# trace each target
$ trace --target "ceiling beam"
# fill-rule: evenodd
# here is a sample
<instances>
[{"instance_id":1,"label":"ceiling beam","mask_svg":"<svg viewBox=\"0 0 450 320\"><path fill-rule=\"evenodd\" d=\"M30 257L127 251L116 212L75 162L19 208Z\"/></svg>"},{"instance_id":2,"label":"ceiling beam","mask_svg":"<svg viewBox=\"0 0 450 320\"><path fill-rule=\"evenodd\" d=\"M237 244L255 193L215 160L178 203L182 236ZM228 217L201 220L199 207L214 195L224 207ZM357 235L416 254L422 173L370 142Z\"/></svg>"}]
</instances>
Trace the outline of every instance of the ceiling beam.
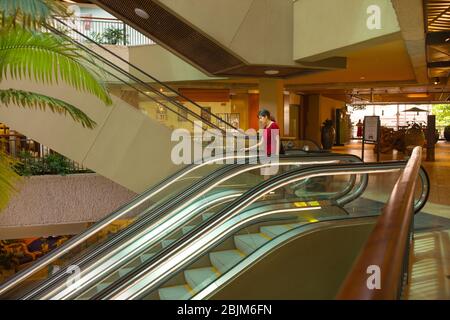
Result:
<instances>
[{"instance_id":1,"label":"ceiling beam","mask_svg":"<svg viewBox=\"0 0 450 320\"><path fill-rule=\"evenodd\" d=\"M429 45L435 45L448 44L450 47L450 40L446 40L449 39L450 39L450 30L446 30L448 31L435 32L427 33L426 38L426 44Z\"/></svg>"},{"instance_id":2,"label":"ceiling beam","mask_svg":"<svg viewBox=\"0 0 450 320\"><path fill-rule=\"evenodd\" d=\"M443 61L429 62L428 64L428 68L450 68L450 60L446 60L448 61Z\"/></svg>"},{"instance_id":3,"label":"ceiling beam","mask_svg":"<svg viewBox=\"0 0 450 320\"><path fill-rule=\"evenodd\" d=\"M391 1L396 12L401 31L402 36L413 67L417 83L422 84L429 84L427 69L427 65L425 41L425 37L424 33L425 29L424 18L424 10L422 0L391 0Z\"/></svg>"}]
</instances>

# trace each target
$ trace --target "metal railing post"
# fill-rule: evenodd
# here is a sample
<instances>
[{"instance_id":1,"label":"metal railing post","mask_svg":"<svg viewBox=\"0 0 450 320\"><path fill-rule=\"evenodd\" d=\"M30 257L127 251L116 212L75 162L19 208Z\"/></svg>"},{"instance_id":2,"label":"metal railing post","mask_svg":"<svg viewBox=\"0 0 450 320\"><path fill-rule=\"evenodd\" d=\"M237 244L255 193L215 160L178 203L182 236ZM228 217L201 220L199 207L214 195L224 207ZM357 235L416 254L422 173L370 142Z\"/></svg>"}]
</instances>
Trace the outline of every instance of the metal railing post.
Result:
<instances>
[{"instance_id":1,"label":"metal railing post","mask_svg":"<svg viewBox=\"0 0 450 320\"><path fill-rule=\"evenodd\" d=\"M126 46L127 44L127 39L126 28L126 24L124 22L120 22L122 23L123 39L123 45Z\"/></svg>"}]
</instances>

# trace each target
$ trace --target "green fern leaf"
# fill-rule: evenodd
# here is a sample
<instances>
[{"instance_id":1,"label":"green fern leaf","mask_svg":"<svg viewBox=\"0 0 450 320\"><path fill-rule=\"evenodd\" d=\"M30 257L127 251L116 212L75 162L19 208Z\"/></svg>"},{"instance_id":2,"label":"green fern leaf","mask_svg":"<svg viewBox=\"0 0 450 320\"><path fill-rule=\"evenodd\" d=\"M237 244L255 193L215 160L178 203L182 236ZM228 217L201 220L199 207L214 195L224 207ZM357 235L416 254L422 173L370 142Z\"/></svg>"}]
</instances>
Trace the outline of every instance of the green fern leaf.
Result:
<instances>
[{"instance_id":1,"label":"green fern leaf","mask_svg":"<svg viewBox=\"0 0 450 320\"><path fill-rule=\"evenodd\" d=\"M81 123L83 127L92 128L97 124L83 112L74 106L61 100L37 93L13 89L9 89L7 90L0 90L0 102L6 106L14 104L24 108L39 109L44 110L48 108L53 112L61 114L69 114L74 121Z\"/></svg>"},{"instance_id":2,"label":"green fern leaf","mask_svg":"<svg viewBox=\"0 0 450 320\"><path fill-rule=\"evenodd\" d=\"M72 86L78 90L90 93L96 96L108 105L112 103L111 99L105 85L99 80L100 76L94 71L92 63L89 58L77 52L77 49L69 42L53 34L35 32L20 28L4 30L0 32L0 81L8 75L14 79L21 79L25 77L48 84L58 83L60 79Z\"/></svg>"}]
</instances>

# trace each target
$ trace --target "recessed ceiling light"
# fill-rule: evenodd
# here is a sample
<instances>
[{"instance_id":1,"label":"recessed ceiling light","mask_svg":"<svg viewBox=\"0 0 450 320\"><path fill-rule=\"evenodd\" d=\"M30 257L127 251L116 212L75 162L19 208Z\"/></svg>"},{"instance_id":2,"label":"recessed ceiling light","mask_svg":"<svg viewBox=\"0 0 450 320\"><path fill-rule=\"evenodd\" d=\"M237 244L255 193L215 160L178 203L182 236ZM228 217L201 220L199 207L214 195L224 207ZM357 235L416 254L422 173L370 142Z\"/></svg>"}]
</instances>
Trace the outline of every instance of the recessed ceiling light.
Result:
<instances>
[{"instance_id":1,"label":"recessed ceiling light","mask_svg":"<svg viewBox=\"0 0 450 320\"><path fill-rule=\"evenodd\" d=\"M279 74L279 70L267 70L266 69L265 74L270 75L275 75Z\"/></svg>"},{"instance_id":2,"label":"recessed ceiling light","mask_svg":"<svg viewBox=\"0 0 450 320\"><path fill-rule=\"evenodd\" d=\"M410 93L412 94L407 94L407 97L410 98L427 98L430 96L426 93Z\"/></svg>"},{"instance_id":3,"label":"recessed ceiling light","mask_svg":"<svg viewBox=\"0 0 450 320\"><path fill-rule=\"evenodd\" d=\"M363 75L362 77L361 75L360 80L365 80L366 79Z\"/></svg>"},{"instance_id":4,"label":"recessed ceiling light","mask_svg":"<svg viewBox=\"0 0 450 320\"><path fill-rule=\"evenodd\" d=\"M138 15L140 17L144 19L149 19L149 17L150 17L148 13L142 9L138 8L134 8L136 9L134 10L137 16Z\"/></svg>"},{"instance_id":5,"label":"recessed ceiling light","mask_svg":"<svg viewBox=\"0 0 450 320\"><path fill-rule=\"evenodd\" d=\"M445 42L450 42L450 37L449 37L445 39Z\"/></svg>"}]
</instances>

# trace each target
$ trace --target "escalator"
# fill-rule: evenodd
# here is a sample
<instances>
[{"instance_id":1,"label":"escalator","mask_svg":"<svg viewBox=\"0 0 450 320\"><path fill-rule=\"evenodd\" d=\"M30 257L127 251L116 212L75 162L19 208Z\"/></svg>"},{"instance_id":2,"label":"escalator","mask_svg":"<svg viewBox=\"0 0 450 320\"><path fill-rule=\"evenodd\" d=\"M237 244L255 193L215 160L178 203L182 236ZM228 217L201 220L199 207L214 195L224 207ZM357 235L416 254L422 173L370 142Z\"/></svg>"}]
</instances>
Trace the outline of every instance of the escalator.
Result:
<instances>
[{"instance_id":1,"label":"escalator","mask_svg":"<svg viewBox=\"0 0 450 320\"><path fill-rule=\"evenodd\" d=\"M378 210L384 203L361 203L361 184L355 183L350 191L333 200L317 200L317 194L321 194L323 190L301 197L303 192L298 192L298 182L307 179L326 177L339 182L332 187L338 190L347 187L351 177L357 175L359 180L367 175L392 175L406 166L404 161L378 164L338 164L294 169L263 182L231 202L193 230L169 245L167 249L150 258L122 277L118 277L110 284L94 296L87 294L68 297L72 299L175 299L234 298L252 299L283 298L287 296L308 298L307 293L327 294L321 298L332 298L349 269L374 224L379 213L369 213L372 205ZM314 269L327 271L331 278L328 289L311 291L310 278L318 279ZM422 168L416 203L416 211L426 202L429 181ZM290 263L298 267L298 257L292 258L297 252L311 252L301 257L309 260L303 269L309 269L311 273L295 273L303 267L295 269ZM292 282L309 283L305 286L278 285L276 280L280 272L283 280L297 278ZM319 248L326 247L328 241L335 241L322 251L309 250L305 243L313 243ZM259 274L258 283L252 285L250 280ZM360 209L360 214L350 214L356 208ZM291 185L296 185L294 192L289 192ZM266 286L265 291L252 289ZM271 269L276 270L274 274L269 274ZM48 297L59 299L64 296ZM282 274L288 270L294 273ZM313 294L310 299L319 297ZM279 264L278 257L284 262ZM349 179L339 179L345 176Z\"/></svg>"},{"instance_id":2,"label":"escalator","mask_svg":"<svg viewBox=\"0 0 450 320\"><path fill-rule=\"evenodd\" d=\"M162 249L172 241L192 229L192 222L203 214L204 210L219 210L229 201L235 199L243 193L264 180L259 170L265 165L248 163L253 159L247 157L242 164L221 165L210 163L189 166L152 188L92 227L82 234L73 238L61 247L39 260L29 268L22 271L0 287L0 297L4 299L21 297L32 288L36 288L27 296L34 297L48 291L61 290L70 274L65 273L72 265L82 269L83 279L89 279L86 286L103 281L98 288L102 289L102 283L108 283L108 272L123 275L130 270L129 265L135 265L136 261L128 261L133 258L142 262L151 257L152 250ZM296 155L286 156L280 159L280 173L308 165L337 163L360 162L358 156L304 152ZM120 222L120 228L116 234L102 235L112 224ZM330 193L327 197L336 197L336 193ZM230 156L237 163L236 156ZM134 248L136 252L129 253ZM103 274L97 274L100 269ZM354 185L354 181L348 183Z\"/></svg>"},{"instance_id":3,"label":"escalator","mask_svg":"<svg viewBox=\"0 0 450 320\"><path fill-rule=\"evenodd\" d=\"M352 207L358 207L363 213L370 211L367 205L357 203L367 186L367 172L387 173L390 175L404 166L404 162L373 165L354 164L350 167L343 165L327 165L331 159L334 164L341 155L319 155L305 157L301 160L285 159L286 171L267 181L261 179L247 185L252 169L237 174L242 169L231 169L226 175L239 177L246 180L245 188L238 190L233 180L227 179L229 184L218 184L203 196L194 197L199 205L189 207L189 203L174 210L174 214L165 213L165 219L149 221L141 219L114 237L103 248L103 254L98 246L84 253L84 259L71 260L70 265L82 266L82 276L72 285L67 284L68 275L64 272L58 273L38 285L34 284L34 289L23 295L29 288L23 287L25 277L19 277L11 282L9 290L5 290L5 286L1 286L2 298L21 297L25 299L98 299L104 297L113 298L117 295L110 295L146 269L168 258L161 258L173 250L177 251L180 243L192 237L208 224L229 213L233 206L239 207L248 196L253 199L247 210L224 225L231 226L254 221L255 217L276 216L261 224L247 228L239 233L233 233L225 243L207 254L210 257L201 259L175 280L169 280L156 295L154 291L139 297L184 298L193 296L192 292L196 292L199 285L204 286L214 279L213 274L217 277L233 266L230 262L243 261L262 245L266 245L284 233L330 219L360 219L361 214L357 215ZM426 173L422 171L420 177L422 181L416 204L417 212L425 204L429 188L429 182ZM262 187L265 191L270 185L273 190L263 195L264 199L255 200L254 196ZM346 157L338 160L342 163L358 160ZM275 187L281 180L287 187L279 190ZM188 262L200 250L190 251ZM306 173L321 170L320 176L316 176ZM321 167L314 168L310 165L323 161ZM223 200L216 203L210 200L217 196ZM40 269L47 268L51 263L41 263ZM354 166L363 173L359 174L350 170ZM141 222L145 223L143 228L132 228ZM208 239L207 244L214 244L215 237ZM305 167L298 164L309 161L310 166ZM345 172L346 178L340 179L340 172ZM324 180L322 176L332 177L332 181ZM115 238L126 238L122 242L114 241ZM203 206L205 198L211 206ZM173 198L179 199L184 190ZM111 242L120 242L115 247ZM333 166L342 171L335 172ZM141 279L136 283L146 283ZM294 162L294 169L289 167ZM186 280L182 284L181 278ZM127 238L127 233L132 235ZM172 269L162 268L167 271Z\"/></svg>"}]
</instances>

